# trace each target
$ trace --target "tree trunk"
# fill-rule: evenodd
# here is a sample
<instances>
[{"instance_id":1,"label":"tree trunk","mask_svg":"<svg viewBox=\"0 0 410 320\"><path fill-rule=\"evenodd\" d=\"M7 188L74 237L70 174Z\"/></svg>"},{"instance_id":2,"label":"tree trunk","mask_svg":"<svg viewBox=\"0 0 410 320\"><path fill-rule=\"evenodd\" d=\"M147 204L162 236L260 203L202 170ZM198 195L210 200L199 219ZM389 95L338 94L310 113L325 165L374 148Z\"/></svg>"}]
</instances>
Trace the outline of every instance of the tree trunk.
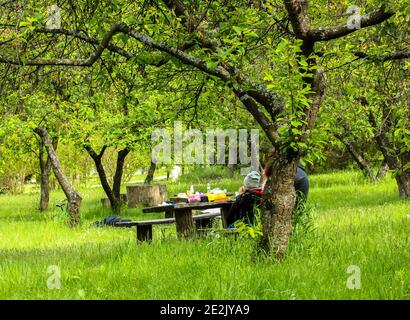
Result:
<instances>
[{"instance_id":1,"label":"tree trunk","mask_svg":"<svg viewBox=\"0 0 410 320\"><path fill-rule=\"evenodd\" d=\"M68 180L62 169L61 164L55 151L51 140L49 135L46 129L41 127L34 129L34 132L39 135L43 142L48 154L52 167L55 176L59 184L66 196L68 201L67 210L70 216L70 222L71 226L76 226L80 219L80 208L82 200L80 195L73 187Z\"/></svg>"},{"instance_id":2,"label":"tree trunk","mask_svg":"<svg viewBox=\"0 0 410 320\"><path fill-rule=\"evenodd\" d=\"M232 178L234 174L235 164L228 164L227 167L227 176L228 178Z\"/></svg>"},{"instance_id":3,"label":"tree trunk","mask_svg":"<svg viewBox=\"0 0 410 320\"><path fill-rule=\"evenodd\" d=\"M262 212L263 234L261 238L259 248L266 254L274 256L279 260L284 258L291 233L292 224L291 223L292 215L296 202L296 195L294 187L294 178L297 166L296 159L289 161L279 160L273 164L272 172L267 183Z\"/></svg>"},{"instance_id":4,"label":"tree trunk","mask_svg":"<svg viewBox=\"0 0 410 320\"><path fill-rule=\"evenodd\" d=\"M104 167L102 163L102 158L106 150L107 146L103 147L99 154L96 153L90 145L86 145L85 148L88 153L94 161L99 178L102 186L110 202L111 210L115 213L120 213L122 203L120 191L124 165L126 156L129 154L130 150L126 148L118 152L117 160L116 169L113 181L113 187L111 188L108 181Z\"/></svg>"},{"instance_id":5,"label":"tree trunk","mask_svg":"<svg viewBox=\"0 0 410 320\"><path fill-rule=\"evenodd\" d=\"M295 208L296 200L296 194L294 186L294 179L299 159L306 151L302 149L296 151L289 148L282 148L282 146L277 146L273 143L274 150L272 170L267 183L267 189L265 193L262 210L262 216L263 234L260 240L259 250L274 257L278 260L282 260L285 256L292 229L292 215ZM309 134L314 126L317 115L324 98L325 90L325 84L323 69L316 69L313 76L304 78L306 85L310 85L313 91L309 95L310 104L305 111L305 123L301 128L303 134L299 137L298 142L306 143L309 137ZM313 51L313 44L308 41L304 41L302 48L303 55L307 58ZM318 66L314 58L309 58L308 62L310 66Z\"/></svg>"},{"instance_id":6,"label":"tree trunk","mask_svg":"<svg viewBox=\"0 0 410 320\"><path fill-rule=\"evenodd\" d=\"M119 212L121 208L122 203L121 196L121 187L124 168L125 163L125 159L130 152L130 150L128 147L124 149L119 151L117 157L116 169L113 180L113 189L112 187L114 197L118 201L116 201L115 205L111 204L111 206L114 212Z\"/></svg>"},{"instance_id":7,"label":"tree trunk","mask_svg":"<svg viewBox=\"0 0 410 320\"><path fill-rule=\"evenodd\" d=\"M40 140L39 147L39 154L40 176L40 211L42 212L48 209L49 201L50 180L50 176L52 168L51 162L49 156L47 156L47 160L44 159L44 144L43 140ZM52 139L52 144L55 151L57 149L58 139Z\"/></svg>"},{"instance_id":8,"label":"tree trunk","mask_svg":"<svg viewBox=\"0 0 410 320\"><path fill-rule=\"evenodd\" d=\"M389 168L388 164L386 160L383 160L383 161L376 175L376 181L377 181L381 180L385 176L389 169Z\"/></svg>"},{"instance_id":9,"label":"tree trunk","mask_svg":"<svg viewBox=\"0 0 410 320\"><path fill-rule=\"evenodd\" d=\"M406 168L410 162L410 152L407 152L401 155L398 155L398 151L387 135L390 129L394 124L388 107L386 103L382 103L382 124L380 130L378 127L375 116L371 111L369 114L369 122L378 133L375 137L376 143L377 146L382 153L386 162L391 170L395 170L395 177L399 192L400 199L410 199L410 170Z\"/></svg>"},{"instance_id":10,"label":"tree trunk","mask_svg":"<svg viewBox=\"0 0 410 320\"><path fill-rule=\"evenodd\" d=\"M376 177L375 176L372 168L370 164L356 147L352 142L340 136L336 135L337 138L343 143L355 162L356 162L365 177L369 178L372 182L376 181Z\"/></svg>"},{"instance_id":11,"label":"tree trunk","mask_svg":"<svg viewBox=\"0 0 410 320\"><path fill-rule=\"evenodd\" d=\"M40 177L40 211L42 212L48 209L49 201L49 181L51 170L51 161L50 163L48 156L46 161L45 162L44 155L44 144L42 140L40 140L39 147L39 155Z\"/></svg>"},{"instance_id":12,"label":"tree trunk","mask_svg":"<svg viewBox=\"0 0 410 320\"><path fill-rule=\"evenodd\" d=\"M147 174L146 178L144 182L144 184L150 184L152 183L154 179L154 175L156 168L156 163L155 163L151 161L150 167Z\"/></svg>"},{"instance_id":13,"label":"tree trunk","mask_svg":"<svg viewBox=\"0 0 410 320\"><path fill-rule=\"evenodd\" d=\"M167 200L168 194L166 185L138 185L134 186L127 186L127 190L128 208L134 208L140 204L151 206L155 206L160 204Z\"/></svg>"},{"instance_id":14,"label":"tree trunk","mask_svg":"<svg viewBox=\"0 0 410 320\"><path fill-rule=\"evenodd\" d=\"M396 179L399 189L400 198L403 199L410 199L410 152L404 152L400 157L401 167L398 174L396 175Z\"/></svg>"},{"instance_id":15,"label":"tree trunk","mask_svg":"<svg viewBox=\"0 0 410 320\"><path fill-rule=\"evenodd\" d=\"M93 160L98 174L99 175L99 179L104 191L108 198L110 202L112 211L114 212L118 212L120 205L119 199L120 198L116 199L108 181L104 167L102 163L102 158L106 150L107 146L103 146L103 147L98 155L89 144L84 146L84 147L90 156Z\"/></svg>"},{"instance_id":16,"label":"tree trunk","mask_svg":"<svg viewBox=\"0 0 410 320\"><path fill-rule=\"evenodd\" d=\"M403 199L410 199L410 173L405 171L397 174L395 178L398 186L400 198Z\"/></svg>"},{"instance_id":17,"label":"tree trunk","mask_svg":"<svg viewBox=\"0 0 410 320\"><path fill-rule=\"evenodd\" d=\"M294 179L300 157L304 154L304 150L293 151L289 148L283 149L274 147L272 171L267 182L267 189L265 193L262 212L263 234L260 241L259 249L281 261L285 256L292 229L292 216L296 203L296 194L294 186ZM306 143L309 137L309 134L314 126L317 115L324 98L325 88L324 74L322 69L316 69L312 78L308 77L304 80L307 85L311 85L312 91L309 95L310 105L305 111L305 124L301 129L304 133L299 139L300 142ZM303 56L309 57L313 50L313 44L305 40L302 48ZM314 59L309 58L309 65L314 66L318 65Z\"/></svg>"}]
</instances>

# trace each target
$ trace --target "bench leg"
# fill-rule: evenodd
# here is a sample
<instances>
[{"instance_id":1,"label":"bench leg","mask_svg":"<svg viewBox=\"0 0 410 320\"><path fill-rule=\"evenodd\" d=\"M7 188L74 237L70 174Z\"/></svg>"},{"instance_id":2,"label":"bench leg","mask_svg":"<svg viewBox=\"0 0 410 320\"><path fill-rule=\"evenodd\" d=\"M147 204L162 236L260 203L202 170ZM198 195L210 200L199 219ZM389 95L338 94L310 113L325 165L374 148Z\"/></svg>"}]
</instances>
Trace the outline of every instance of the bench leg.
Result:
<instances>
[{"instance_id":1,"label":"bench leg","mask_svg":"<svg viewBox=\"0 0 410 320\"><path fill-rule=\"evenodd\" d=\"M152 241L152 225L138 225L136 226L137 242L150 241L148 242Z\"/></svg>"},{"instance_id":2,"label":"bench leg","mask_svg":"<svg viewBox=\"0 0 410 320\"><path fill-rule=\"evenodd\" d=\"M194 224L192 215L192 211L189 209L185 209L187 210L180 210L177 212L175 212L175 216L177 233L179 238L189 238L193 237L194 233Z\"/></svg>"}]
</instances>

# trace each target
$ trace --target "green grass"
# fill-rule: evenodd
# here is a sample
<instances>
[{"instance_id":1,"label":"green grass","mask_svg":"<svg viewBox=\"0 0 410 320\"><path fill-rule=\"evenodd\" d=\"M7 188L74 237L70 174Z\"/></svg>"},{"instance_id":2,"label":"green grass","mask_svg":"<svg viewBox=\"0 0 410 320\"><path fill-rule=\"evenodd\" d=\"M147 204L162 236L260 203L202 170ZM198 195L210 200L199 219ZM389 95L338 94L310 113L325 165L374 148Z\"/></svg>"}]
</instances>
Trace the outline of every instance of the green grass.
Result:
<instances>
[{"instance_id":1,"label":"green grass","mask_svg":"<svg viewBox=\"0 0 410 320\"><path fill-rule=\"evenodd\" d=\"M0 196L0 299L410 299L410 202L399 200L394 180L389 177L377 184L367 183L358 172L349 171L312 176L309 203L314 220L315 231L307 236L295 236L290 245L286 259L279 264L267 259L254 259L254 243L248 239L235 239L227 236L210 236L202 240L180 241L176 239L174 226L155 227L153 244L136 245L134 229L92 228L89 224L104 217L110 212L102 210L99 200L104 196L101 190L94 188L81 190L84 199L82 225L72 230L56 218L58 212L54 206L64 196L56 191L52 195L50 212L42 213L36 211L38 194L34 193L14 196ZM61 290L51 290L47 288L47 268L51 265L58 265L61 271ZM346 269L351 265L358 265L361 271L361 289L353 290L347 288L346 282L349 276ZM239 177L236 181L222 179L212 182L212 186L218 186L233 191L242 183ZM144 219L163 216L142 214L140 208L126 210L121 216L136 219ZM191 181L168 185L171 194L187 190ZM207 181L192 181L198 190L205 188Z\"/></svg>"}]
</instances>

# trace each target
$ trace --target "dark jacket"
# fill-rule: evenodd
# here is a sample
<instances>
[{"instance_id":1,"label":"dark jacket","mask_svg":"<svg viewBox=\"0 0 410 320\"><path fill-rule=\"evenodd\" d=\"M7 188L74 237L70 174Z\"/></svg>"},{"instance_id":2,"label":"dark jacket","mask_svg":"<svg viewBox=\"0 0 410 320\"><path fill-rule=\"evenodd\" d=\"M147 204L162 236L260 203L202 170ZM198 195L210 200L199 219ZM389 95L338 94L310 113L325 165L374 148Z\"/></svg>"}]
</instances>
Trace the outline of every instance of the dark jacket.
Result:
<instances>
[{"instance_id":1,"label":"dark jacket","mask_svg":"<svg viewBox=\"0 0 410 320\"><path fill-rule=\"evenodd\" d=\"M261 189L256 189L254 190L247 190L242 194L238 195L235 201L232 205L228 214L227 221L227 226L229 227L236 221L241 220L249 224L254 224L254 208L260 206L262 202L262 197L263 193Z\"/></svg>"},{"instance_id":2,"label":"dark jacket","mask_svg":"<svg viewBox=\"0 0 410 320\"><path fill-rule=\"evenodd\" d=\"M294 180L294 184L295 190L297 193L301 193L300 192L304 194L305 198L308 196L309 188L309 180L304 168L302 165L298 165L296 173Z\"/></svg>"}]
</instances>

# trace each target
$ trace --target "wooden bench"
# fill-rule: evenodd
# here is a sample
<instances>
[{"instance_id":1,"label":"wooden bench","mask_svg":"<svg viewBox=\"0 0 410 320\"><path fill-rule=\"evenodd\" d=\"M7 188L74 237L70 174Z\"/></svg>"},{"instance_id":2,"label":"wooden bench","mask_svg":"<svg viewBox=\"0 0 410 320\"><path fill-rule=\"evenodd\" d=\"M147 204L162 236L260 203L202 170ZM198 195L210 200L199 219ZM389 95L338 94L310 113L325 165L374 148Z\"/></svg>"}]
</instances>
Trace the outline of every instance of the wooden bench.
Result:
<instances>
[{"instance_id":1,"label":"wooden bench","mask_svg":"<svg viewBox=\"0 0 410 320\"><path fill-rule=\"evenodd\" d=\"M228 215L230 209L234 201L225 201L221 202L209 202L187 203L181 203L164 205L147 208L141 210L145 213L161 212L165 212L165 217L170 218L175 217L176 227L178 237L183 238L189 238L195 234L194 225L195 225L193 211L196 210L203 210L208 209L219 208L221 213L216 215L221 215L223 228L227 228L226 222Z\"/></svg>"},{"instance_id":2,"label":"wooden bench","mask_svg":"<svg viewBox=\"0 0 410 320\"><path fill-rule=\"evenodd\" d=\"M122 222L116 223L116 227L131 227L136 226L136 236L138 242L147 241L152 241L152 226L155 225L171 224L177 221L175 218L163 218L165 219L146 220L138 221ZM212 226L212 221L216 218L221 218L220 213L206 213L204 214L195 215L192 217L196 225L197 230L203 230Z\"/></svg>"}]
</instances>

